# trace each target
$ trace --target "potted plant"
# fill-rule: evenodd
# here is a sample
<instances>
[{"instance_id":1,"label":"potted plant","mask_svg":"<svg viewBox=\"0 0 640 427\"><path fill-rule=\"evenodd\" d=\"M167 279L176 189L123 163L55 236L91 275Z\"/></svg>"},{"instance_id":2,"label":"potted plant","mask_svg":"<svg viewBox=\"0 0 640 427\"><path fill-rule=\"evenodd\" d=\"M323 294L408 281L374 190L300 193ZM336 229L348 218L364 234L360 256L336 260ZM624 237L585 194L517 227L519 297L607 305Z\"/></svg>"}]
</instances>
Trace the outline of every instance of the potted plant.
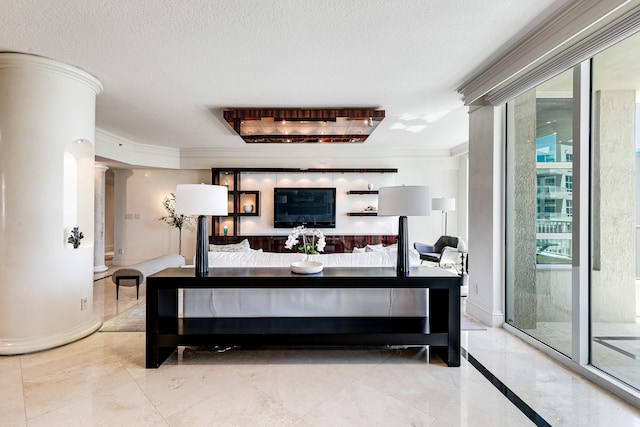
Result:
<instances>
[{"instance_id":1,"label":"potted plant","mask_svg":"<svg viewBox=\"0 0 640 427\"><path fill-rule=\"evenodd\" d=\"M175 193L171 193L170 195L165 197L163 201L163 206L167 213L166 215L157 219L164 221L170 226L179 230L179 255L181 255L181 249L182 231L183 227L189 229L191 226L191 222L192 218L189 216L181 214L177 215L175 212L175 204L176 198Z\"/></svg>"}]
</instances>

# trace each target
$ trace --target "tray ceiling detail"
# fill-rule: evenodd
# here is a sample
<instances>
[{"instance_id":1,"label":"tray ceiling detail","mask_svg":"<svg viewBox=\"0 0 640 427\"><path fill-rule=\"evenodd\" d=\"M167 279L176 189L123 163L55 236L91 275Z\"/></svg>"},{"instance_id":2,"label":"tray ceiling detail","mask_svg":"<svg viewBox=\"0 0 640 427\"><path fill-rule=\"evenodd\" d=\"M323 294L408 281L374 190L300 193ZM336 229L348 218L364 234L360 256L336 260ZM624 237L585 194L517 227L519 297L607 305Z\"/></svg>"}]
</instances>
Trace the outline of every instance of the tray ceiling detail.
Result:
<instances>
[{"instance_id":1,"label":"tray ceiling detail","mask_svg":"<svg viewBox=\"0 0 640 427\"><path fill-rule=\"evenodd\" d=\"M385 111L368 108L317 109L299 108L278 109L274 108L237 108L223 111L224 119L246 143L363 143L385 117Z\"/></svg>"}]
</instances>

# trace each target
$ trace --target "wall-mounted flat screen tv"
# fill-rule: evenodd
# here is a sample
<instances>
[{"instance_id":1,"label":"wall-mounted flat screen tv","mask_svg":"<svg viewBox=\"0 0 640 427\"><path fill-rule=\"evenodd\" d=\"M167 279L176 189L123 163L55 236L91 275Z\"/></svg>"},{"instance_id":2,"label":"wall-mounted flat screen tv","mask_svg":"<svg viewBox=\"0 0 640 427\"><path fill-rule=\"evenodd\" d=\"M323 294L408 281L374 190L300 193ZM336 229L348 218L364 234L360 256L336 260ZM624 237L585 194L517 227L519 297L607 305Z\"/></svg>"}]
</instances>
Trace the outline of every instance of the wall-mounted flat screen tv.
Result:
<instances>
[{"instance_id":1,"label":"wall-mounted flat screen tv","mask_svg":"<svg viewBox=\"0 0 640 427\"><path fill-rule=\"evenodd\" d=\"M301 225L318 228L336 228L336 188L274 188L274 228L290 228Z\"/></svg>"}]
</instances>

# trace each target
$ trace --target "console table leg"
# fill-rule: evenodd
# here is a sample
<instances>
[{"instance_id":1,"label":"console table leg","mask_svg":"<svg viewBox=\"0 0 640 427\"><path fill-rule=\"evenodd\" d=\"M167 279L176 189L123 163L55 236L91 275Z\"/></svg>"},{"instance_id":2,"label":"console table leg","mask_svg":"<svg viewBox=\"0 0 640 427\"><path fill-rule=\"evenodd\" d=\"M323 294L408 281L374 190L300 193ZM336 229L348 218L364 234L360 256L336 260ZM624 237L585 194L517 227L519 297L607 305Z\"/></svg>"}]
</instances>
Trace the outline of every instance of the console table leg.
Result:
<instances>
[{"instance_id":1,"label":"console table leg","mask_svg":"<svg viewBox=\"0 0 640 427\"><path fill-rule=\"evenodd\" d=\"M175 346L164 346L160 347L159 340L159 336L161 332L161 321L162 323L162 328L177 328L178 314L178 292L177 288L171 289L147 289L147 305L146 328L146 368L157 368L178 348ZM165 329L164 334L168 333Z\"/></svg>"},{"instance_id":2,"label":"console table leg","mask_svg":"<svg viewBox=\"0 0 640 427\"><path fill-rule=\"evenodd\" d=\"M156 368L159 366L158 341L159 324L158 317L158 289L150 290L148 288L147 292L146 311L147 309L146 318L146 368Z\"/></svg>"},{"instance_id":3,"label":"console table leg","mask_svg":"<svg viewBox=\"0 0 640 427\"><path fill-rule=\"evenodd\" d=\"M448 289L449 320L448 321L448 347L447 364L451 367L460 367L460 324L461 320L460 299L460 287L462 283L460 283L460 286ZM462 281L462 277L459 279Z\"/></svg>"},{"instance_id":4,"label":"console table leg","mask_svg":"<svg viewBox=\"0 0 640 427\"><path fill-rule=\"evenodd\" d=\"M447 332L447 346L433 346L433 350L449 367L456 367L460 366L460 290L458 286L445 289L435 289L431 288L429 291L429 318L432 333L437 332Z\"/></svg>"},{"instance_id":5,"label":"console table leg","mask_svg":"<svg viewBox=\"0 0 640 427\"><path fill-rule=\"evenodd\" d=\"M160 328L159 309L159 295L162 291L158 289L155 289L151 291L147 291L147 304L146 327L146 368L158 368L164 359L160 356L159 339Z\"/></svg>"}]
</instances>

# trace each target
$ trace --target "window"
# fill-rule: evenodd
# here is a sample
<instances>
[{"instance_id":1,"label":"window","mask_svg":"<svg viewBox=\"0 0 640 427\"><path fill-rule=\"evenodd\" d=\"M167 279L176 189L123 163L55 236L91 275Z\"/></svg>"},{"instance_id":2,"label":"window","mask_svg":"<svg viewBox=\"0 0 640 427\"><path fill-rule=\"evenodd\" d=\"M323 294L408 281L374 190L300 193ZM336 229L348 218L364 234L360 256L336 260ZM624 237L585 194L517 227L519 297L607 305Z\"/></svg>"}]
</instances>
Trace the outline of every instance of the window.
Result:
<instances>
[{"instance_id":1,"label":"window","mask_svg":"<svg viewBox=\"0 0 640 427\"><path fill-rule=\"evenodd\" d=\"M590 300L591 364L601 370L640 390L640 371L638 367L640 324L638 320L639 271L638 248L640 240L640 156L640 141L638 133L638 102L640 91L640 63L634 60L640 53L640 34L636 34L593 57L592 64L592 115L593 119L591 183L592 265L590 280L591 288Z\"/></svg>"},{"instance_id":2,"label":"window","mask_svg":"<svg viewBox=\"0 0 640 427\"><path fill-rule=\"evenodd\" d=\"M507 323L576 361L585 362L631 386L640 389L639 351L637 345L640 328L637 317L640 312L640 156L640 62L632 60L640 55L640 32L594 56L589 67L578 65L575 71L589 87L579 87L582 100L590 100L591 105L581 104L587 110L575 115L586 121L574 124L574 99L573 70L569 70L507 102L506 162L507 166L506 219L506 317ZM573 253L573 224L580 224L580 235L588 238L588 257ZM588 162L582 155L574 160L573 127L590 131L581 135L580 150L589 154ZM573 168L580 166L584 182L589 184L589 192L580 194L581 187L573 187ZM588 335L573 334L574 322L588 318L588 326ZM589 294L589 304L572 303L578 289ZM589 201L587 209L573 209L574 196ZM589 339L589 345L572 345L585 339Z\"/></svg>"},{"instance_id":3,"label":"window","mask_svg":"<svg viewBox=\"0 0 640 427\"><path fill-rule=\"evenodd\" d=\"M570 354L572 346L571 322L572 318L571 282L572 238L572 212L566 208L571 205L571 193L567 191L567 182L571 182L572 164L565 161L573 146L573 72L570 70L517 97L507 104L507 227L506 314L508 323L565 354Z\"/></svg>"}]
</instances>

